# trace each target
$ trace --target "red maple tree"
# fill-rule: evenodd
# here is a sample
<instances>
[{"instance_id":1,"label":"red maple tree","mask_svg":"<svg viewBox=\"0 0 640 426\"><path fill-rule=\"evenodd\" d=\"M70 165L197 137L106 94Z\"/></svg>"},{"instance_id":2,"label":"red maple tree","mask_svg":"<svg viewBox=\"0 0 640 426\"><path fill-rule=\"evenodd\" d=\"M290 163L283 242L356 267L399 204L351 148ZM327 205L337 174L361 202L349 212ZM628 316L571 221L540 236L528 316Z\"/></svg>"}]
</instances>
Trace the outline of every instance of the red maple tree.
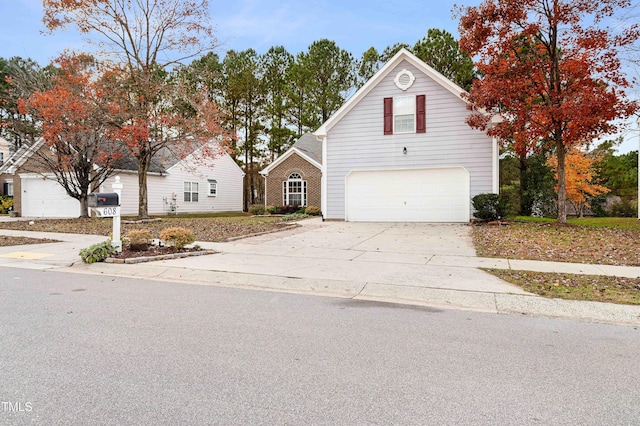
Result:
<instances>
[{"instance_id":1,"label":"red maple tree","mask_svg":"<svg viewBox=\"0 0 640 426\"><path fill-rule=\"evenodd\" d=\"M622 72L618 52L621 47L633 43L640 35L637 25L618 31L607 28L606 23L616 9L630 6L630 0L486 0L478 6L462 8L457 11L461 17L459 25L461 48L477 59L475 63L482 77L475 81L468 95L469 108L479 113L471 114L466 121L470 126L484 130L504 143L512 143L518 155L529 150L548 150L557 157L558 193L558 223L566 223L566 204L565 163L568 150L585 144L605 134L615 133L620 128L617 120L627 118L637 110L637 104L627 99L623 91L630 85ZM498 112L503 120L491 120Z\"/></svg>"},{"instance_id":2,"label":"red maple tree","mask_svg":"<svg viewBox=\"0 0 640 426\"><path fill-rule=\"evenodd\" d=\"M69 196L80 201L80 217L88 217L87 202L87 194L97 188L113 173L115 164L122 156L121 151L110 137L113 97L110 87L108 72L101 68L92 56L84 54L64 54L54 61L56 72L52 80L52 89L35 92L29 99L20 99L17 106L21 112L33 116L39 124L44 146L49 149L37 149L33 158L34 170L54 174L56 179L63 187Z\"/></svg>"}]
</instances>

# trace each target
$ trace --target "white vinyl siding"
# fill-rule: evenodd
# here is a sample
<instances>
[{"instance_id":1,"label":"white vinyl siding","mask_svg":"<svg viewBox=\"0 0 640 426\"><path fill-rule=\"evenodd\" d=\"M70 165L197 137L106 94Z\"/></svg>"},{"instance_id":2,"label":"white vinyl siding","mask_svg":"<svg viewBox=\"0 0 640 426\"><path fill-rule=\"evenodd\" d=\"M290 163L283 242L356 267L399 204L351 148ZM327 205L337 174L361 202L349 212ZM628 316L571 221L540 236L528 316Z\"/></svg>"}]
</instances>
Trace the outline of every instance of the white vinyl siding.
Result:
<instances>
[{"instance_id":1,"label":"white vinyl siding","mask_svg":"<svg viewBox=\"0 0 640 426\"><path fill-rule=\"evenodd\" d=\"M201 160L193 161L188 158L170 168L166 175L149 174L147 178L148 202L148 214L187 213L242 211L243 207L242 197L243 179L243 172L227 153L214 159L205 161ZM124 186L121 199L122 215L133 215L138 213L138 181L136 172L124 172L118 171L114 174L120 176ZM210 189L208 179L213 176L217 183L217 195L214 197L202 196L197 203L183 201L184 194L184 182L196 182L207 191ZM101 187L103 192L111 192L112 176Z\"/></svg>"},{"instance_id":2,"label":"white vinyl siding","mask_svg":"<svg viewBox=\"0 0 640 426\"><path fill-rule=\"evenodd\" d=\"M493 191L493 144L491 139L482 132L469 127L464 121L469 114L464 102L407 61L401 61L363 98L339 121L328 131L325 156L326 188L326 219L345 219L345 184L348 173L355 170L414 169L434 167L462 167L470 173L470 196ZM383 135L383 99L409 95L413 97L422 94L426 95L426 133L414 133ZM414 83L405 93L396 87L393 80L396 74L404 68L408 69L417 77ZM406 146L407 154L402 153Z\"/></svg>"}]
</instances>

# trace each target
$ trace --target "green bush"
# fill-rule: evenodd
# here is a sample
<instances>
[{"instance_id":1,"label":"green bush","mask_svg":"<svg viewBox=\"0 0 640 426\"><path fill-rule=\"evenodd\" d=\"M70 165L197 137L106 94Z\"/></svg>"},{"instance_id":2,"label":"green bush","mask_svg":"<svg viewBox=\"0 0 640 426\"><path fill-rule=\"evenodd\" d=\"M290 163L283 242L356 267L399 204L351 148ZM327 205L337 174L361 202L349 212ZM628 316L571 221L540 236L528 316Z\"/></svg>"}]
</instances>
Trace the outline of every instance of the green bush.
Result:
<instances>
[{"instance_id":1,"label":"green bush","mask_svg":"<svg viewBox=\"0 0 640 426\"><path fill-rule=\"evenodd\" d=\"M163 229L160 233L160 239L173 246L179 249L184 247L185 245L193 243L196 240L191 230L181 227L171 227Z\"/></svg>"},{"instance_id":2,"label":"green bush","mask_svg":"<svg viewBox=\"0 0 640 426\"><path fill-rule=\"evenodd\" d=\"M265 209L264 205L260 204L254 204L249 207L248 212L253 215L264 215L265 213Z\"/></svg>"},{"instance_id":3,"label":"green bush","mask_svg":"<svg viewBox=\"0 0 640 426\"><path fill-rule=\"evenodd\" d=\"M635 217L637 214L637 201L633 201L628 199L622 199L612 204L611 209L611 216L616 217Z\"/></svg>"},{"instance_id":4,"label":"green bush","mask_svg":"<svg viewBox=\"0 0 640 426\"><path fill-rule=\"evenodd\" d=\"M280 210L280 208L281 207L272 205L266 207L266 211L270 214L279 214Z\"/></svg>"},{"instance_id":5,"label":"green bush","mask_svg":"<svg viewBox=\"0 0 640 426\"><path fill-rule=\"evenodd\" d=\"M288 214L284 216L283 216L282 220L285 221L292 221L306 218L310 217L309 215L301 213L291 213L293 214Z\"/></svg>"},{"instance_id":6,"label":"green bush","mask_svg":"<svg viewBox=\"0 0 640 426\"><path fill-rule=\"evenodd\" d=\"M509 198L503 195L489 193L479 194L472 198L473 207L476 211L474 216L481 219L492 221L504 218L510 213Z\"/></svg>"},{"instance_id":7,"label":"green bush","mask_svg":"<svg viewBox=\"0 0 640 426\"><path fill-rule=\"evenodd\" d=\"M311 206L307 206L305 210L305 214L312 216L317 216L321 214L321 210L317 206L309 205Z\"/></svg>"},{"instance_id":8,"label":"green bush","mask_svg":"<svg viewBox=\"0 0 640 426\"><path fill-rule=\"evenodd\" d=\"M605 217L609 215L606 209L607 198L607 194L601 194L590 198L589 203L590 209L593 215L597 217Z\"/></svg>"},{"instance_id":9,"label":"green bush","mask_svg":"<svg viewBox=\"0 0 640 426\"><path fill-rule=\"evenodd\" d=\"M101 262L108 258L116 249L111 245L111 240L107 240L105 241L80 250L79 254L84 262L89 264L97 262Z\"/></svg>"},{"instance_id":10,"label":"green bush","mask_svg":"<svg viewBox=\"0 0 640 426\"><path fill-rule=\"evenodd\" d=\"M0 214L6 214L13 209L13 197L9 196L5 196L4 195L0 196Z\"/></svg>"}]
</instances>

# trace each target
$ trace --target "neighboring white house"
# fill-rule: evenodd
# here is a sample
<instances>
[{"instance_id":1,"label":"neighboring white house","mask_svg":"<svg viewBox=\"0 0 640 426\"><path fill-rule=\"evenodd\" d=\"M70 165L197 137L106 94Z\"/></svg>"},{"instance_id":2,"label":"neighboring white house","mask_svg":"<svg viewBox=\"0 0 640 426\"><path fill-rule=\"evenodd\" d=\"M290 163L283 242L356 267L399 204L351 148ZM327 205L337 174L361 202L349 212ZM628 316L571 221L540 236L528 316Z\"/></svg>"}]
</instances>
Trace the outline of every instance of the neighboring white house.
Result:
<instances>
[{"instance_id":1,"label":"neighboring white house","mask_svg":"<svg viewBox=\"0 0 640 426\"><path fill-rule=\"evenodd\" d=\"M242 211L242 197L244 173L231 157L226 153L211 159L198 158L194 153L181 160L174 156L166 156L154 160L147 178L148 204L148 214L157 214ZM46 149L40 141L30 147L24 146L0 167L0 180L5 188L14 196L14 211L22 217L78 217L80 213L80 205L78 201L68 196L62 186L57 182L53 173L43 170L42 166L30 160L37 149ZM134 215L138 213L138 181L135 161L130 158L121 161L121 168L101 186L100 192L112 192L111 185L115 176L119 175L124 186L122 191L121 212L125 215Z\"/></svg>"},{"instance_id":2,"label":"neighboring white house","mask_svg":"<svg viewBox=\"0 0 640 426\"><path fill-rule=\"evenodd\" d=\"M147 197L149 214L170 214L243 211L243 183L244 173L229 154L224 153L212 159L195 158L194 153L181 160L169 156L162 161L153 163L147 178ZM121 202L121 211L123 215L134 215L138 213L138 177L135 163L130 161L128 169L119 170L101 186L100 192L112 192L111 186L116 176L120 177L123 187Z\"/></svg>"},{"instance_id":3,"label":"neighboring white house","mask_svg":"<svg viewBox=\"0 0 640 426\"><path fill-rule=\"evenodd\" d=\"M468 222L472 214L471 197L481 193L498 192L498 143L483 132L470 128L464 121L469 114L462 96L463 90L403 48L314 133L323 142L322 181L322 210L324 218L351 221L443 222Z\"/></svg>"},{"instance_id":4,"label":"neighboring white house","mask_svg":"<svg viewBox=\"0 0 640 426\"><path fill-rule=\"evenodd\" d=\"M12 144L4 138L0 137L0 166L10 157Z\"/></svg>"}]
</instances>

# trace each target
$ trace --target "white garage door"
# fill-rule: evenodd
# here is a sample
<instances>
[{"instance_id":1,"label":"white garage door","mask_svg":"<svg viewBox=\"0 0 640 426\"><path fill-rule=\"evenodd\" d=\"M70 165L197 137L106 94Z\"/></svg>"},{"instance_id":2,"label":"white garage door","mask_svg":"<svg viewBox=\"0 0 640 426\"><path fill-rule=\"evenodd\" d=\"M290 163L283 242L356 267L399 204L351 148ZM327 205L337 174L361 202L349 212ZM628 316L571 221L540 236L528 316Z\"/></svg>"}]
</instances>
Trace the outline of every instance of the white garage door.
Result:
<instances>
[{"instance_id":1,"label":"white garage door","mask_svg":"<svg viewBox=\"0 0 640 426\"><path fill-rule=\"evenodd\" d=\"M44 179L41 177L23 177L21 182L22 188L22 209L21 213L23 217L79 217L80 213L80 205L78 201L68 196L62 186L56 181L52 179Z\"/></svg>"},{"instance_id":2,"label":"white garage door","mask_svg":"<svg viewBox=\"0 0 640 426\"><path fill-rule=\"evenodd\" d=\"M446 168L370 171L354 171L347 176L346 187L346 221L409 222L468 222L470 206L470 181L468 171L461 167Z\"/></svg>"}]
</instances>

